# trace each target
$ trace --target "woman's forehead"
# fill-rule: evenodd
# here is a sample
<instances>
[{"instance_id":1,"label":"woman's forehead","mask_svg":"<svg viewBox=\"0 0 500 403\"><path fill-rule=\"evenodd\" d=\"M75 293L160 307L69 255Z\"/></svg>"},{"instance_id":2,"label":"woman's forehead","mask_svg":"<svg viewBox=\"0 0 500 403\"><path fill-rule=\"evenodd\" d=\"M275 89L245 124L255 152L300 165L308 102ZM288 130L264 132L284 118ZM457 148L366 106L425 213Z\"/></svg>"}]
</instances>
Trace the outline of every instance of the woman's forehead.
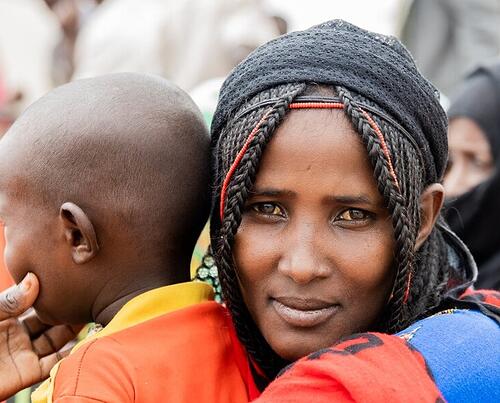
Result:
<instances>
[{"instance_id":1,"label":"woman's forehead","mask_svg":"<svg viewBox=\"0 0 500 403\"><path fill-rule=\"evenodd\" d=\"M266 155L270 153L276 154L283 153L281 157L293 159L297 158L302 162L318 162L322 157L326 159L323 163L328 166L337 161L330 161L332 153L343 153L347 158L354 158L367 159L367 154L359 135L354 129L342 110L332 109L304 109L290 111L284 120L278 127L274 133L263 157L267 159Z\"/></svg>"},{"instance_id":2,"label":"woman's forehead","mask_svg":"<svg viewBox=\"0 0 500 403\"><path fill-rule=\"evenodd\" d=\"M297 110L290 113L274 134L263 155L255 183L255 188L268 189L279 189L298 192L315 186L325 194L333 195L337 193L355 195L370 195L372 199L378 199L379 195L365 148L358 134L344 115L342 111L334 110Z\"/></svg>"}]
</instances>

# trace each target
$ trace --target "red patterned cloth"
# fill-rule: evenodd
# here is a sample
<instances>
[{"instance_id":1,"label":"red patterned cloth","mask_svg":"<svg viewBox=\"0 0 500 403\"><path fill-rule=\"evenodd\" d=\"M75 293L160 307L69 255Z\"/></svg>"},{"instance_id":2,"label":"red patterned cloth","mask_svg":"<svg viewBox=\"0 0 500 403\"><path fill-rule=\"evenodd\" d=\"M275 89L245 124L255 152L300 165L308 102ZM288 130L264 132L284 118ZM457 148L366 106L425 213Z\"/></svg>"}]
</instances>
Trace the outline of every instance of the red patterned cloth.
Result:
<instances>
[{"instance_id":1,"label":"red patterned cloth","mask_svg":"<svg viewBox=\"0 0 500 403\"><path fill-rule=\"evenodd\" d=\"M400 337L376 333L367 333L353 336L330 348L322 350L296 362L271 384L255 402L262 403L297 403L301 402L314 403L349 402L433 402L442 401L441 395L427 370L424 358Z\"/></svg>"}]
</instances>

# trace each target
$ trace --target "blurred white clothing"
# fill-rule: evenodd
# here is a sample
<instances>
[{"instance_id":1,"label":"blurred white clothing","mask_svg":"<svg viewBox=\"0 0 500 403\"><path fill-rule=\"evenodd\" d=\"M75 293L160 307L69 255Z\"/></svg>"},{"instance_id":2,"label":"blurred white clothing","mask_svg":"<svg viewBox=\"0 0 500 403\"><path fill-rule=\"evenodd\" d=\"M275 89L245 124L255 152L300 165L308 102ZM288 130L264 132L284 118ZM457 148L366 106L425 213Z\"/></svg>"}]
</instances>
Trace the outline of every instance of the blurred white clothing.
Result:
<instances>
[{"instance_id":1,"label":"blurred white clothing","mask_svg":"<svg viewBox=\"0 0 500 403\"><path fill-rule=\"evenodd\" d=\"M197 84L214 77L225 76L249 51L278 35L277 27L264 11L259 1L245 0L106 0L94 13L82 28L76 44L75 55L75 72L73 78L88 77L112 72L129 71L157 74L170 79L186 90L190 90Z\"/></svg>"},{"instance_id":2,"label":"blurred white clothing","mask_svg":"<svg viewBox=\"0 0 500 403\"><path fill-rule=\"evenodd\" d=\"M8 94L14 94L18 92L22 94L22 98L16 106L16 114L20 113L27 106L52 88L51 74L52 54L54 48L60 37L61 33L58 22L42 0L0 0L0 69L5 85Z\"/></svg>"}]
</instances>

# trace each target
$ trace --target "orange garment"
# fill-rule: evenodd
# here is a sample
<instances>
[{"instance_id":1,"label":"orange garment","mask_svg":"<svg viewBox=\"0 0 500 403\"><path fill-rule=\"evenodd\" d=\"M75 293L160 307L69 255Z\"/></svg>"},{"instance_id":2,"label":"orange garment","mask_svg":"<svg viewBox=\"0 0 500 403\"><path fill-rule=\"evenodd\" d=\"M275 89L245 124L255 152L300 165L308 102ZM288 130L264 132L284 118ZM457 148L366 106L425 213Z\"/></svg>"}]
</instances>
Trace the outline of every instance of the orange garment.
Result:
<instances>
[{"instance_id":1,"label":"orange garment","mask_svg":"<svg viewBox=\"0 0 500 403\"><path fill-rule=\"evenodd\" d=\"M61 361L51 373L52 383L47 383L33 394L33 401L76 402L196 402L247 403L252 392L247 388L255 388L243 349L237 341L228 312L219 304L208 300L212 293L211 287L203 283L183 283L149 291L129 301L103 330L84 340L76 346L71 355Z\"/></svg>"}]
</instances>

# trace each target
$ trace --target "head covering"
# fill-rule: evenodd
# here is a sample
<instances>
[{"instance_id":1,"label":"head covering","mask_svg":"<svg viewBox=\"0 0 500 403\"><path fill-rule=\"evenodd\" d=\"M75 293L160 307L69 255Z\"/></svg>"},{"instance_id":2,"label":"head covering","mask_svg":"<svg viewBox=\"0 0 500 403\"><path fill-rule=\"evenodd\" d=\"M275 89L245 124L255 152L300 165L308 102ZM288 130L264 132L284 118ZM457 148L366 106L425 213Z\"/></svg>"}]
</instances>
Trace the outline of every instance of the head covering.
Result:
<instances>
[{"instance_id":1,"label":"head covering","mask_svg":"<svg viewBox=\"0 0 500 403\"><path fill-rule=\"evenodd\" d=\"M276 85L294 82L307 82L343 86L356 92L376 104L404 129L420 151L425 166L427 183L437 182L442 178L447 162L447 121L445 113L439 102L439 92L419 72L410 54L396 38L370 32L340 20L333 20L302 31L294 32L271 41L257 49L235 68L223 84L212 125L212 141L216 142L227 121L245 101L260 92Z\"/></svg>"},{"instance_id":2,"label":"head covering","mask_svg":"<svg viewBox=\"0 0 500 403\"><path fill-rule=\"evenodd\" d=\"M447 202L445 211L446 218L450 226L470 249L479 267L479 273L476 287L483 288L500 289L500 137L500 61L493 65L479 68L470 75L463 84L449 110L450 119L457 117L466 117L471 119L480 126L489 141L495 165L495 171L492 177L464 194Z\"/></svg>"},{"instance_id":3,"label":"head covering","mask_svg":"<svg viewBox=\"0 0 500 403\"><path fill-rule=\"evenodd\" d=\"M500 60L489 66L481 66L469 75L462 85L453 99L448 112L448 117L450 120L456 117L467 117L474 121L482 130L485 134L491 146L491 150L495 161L499 159L500 154Z\"/></svg>"}]
</instances>

